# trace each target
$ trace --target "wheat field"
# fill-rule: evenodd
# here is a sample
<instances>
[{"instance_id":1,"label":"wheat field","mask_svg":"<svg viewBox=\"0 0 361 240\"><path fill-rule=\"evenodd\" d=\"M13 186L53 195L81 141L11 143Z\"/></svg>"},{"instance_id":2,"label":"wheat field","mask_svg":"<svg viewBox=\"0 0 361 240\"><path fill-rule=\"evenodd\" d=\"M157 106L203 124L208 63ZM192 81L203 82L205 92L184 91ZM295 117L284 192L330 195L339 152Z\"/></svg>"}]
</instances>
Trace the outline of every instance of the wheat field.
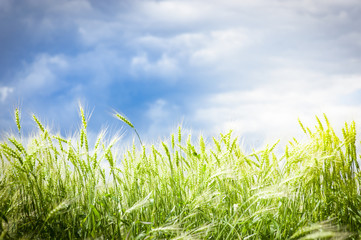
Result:
<instances>
[{"instance_id":1,"label":"wheat field","mask_svg":"<svg viewBox=\"0 0 361 240\"><path fill-rule=\"evenodd\" d=\"M309 140L302 142L294 139L285 146L282 154L274 152L277 144L265 146L262 150L246 154L231 131L209 139L199 136L196 141L191 135L184 135L181 127L168 140L152 145L143 145L136 129L130 121L117 112L115 116L135 131L139 141L126 151L120 151L117 138L108 138L101 133L94 144L90 144L87 129L87 122L84 111L80 108L82 126L76 134L77 138L66 139L48 129L33 114L33 119L38 127L36 134L26 138L22 135L20 111L15 109L15 122L18 133L10 135L0 143L0 239L360 239L361 232L360 158L357 154L356 127L355 122L345 123L341 136L337 136L325 115L321 120L316 117L316 127L310 128L299 124Z\"/></svg>"}]
</instances>

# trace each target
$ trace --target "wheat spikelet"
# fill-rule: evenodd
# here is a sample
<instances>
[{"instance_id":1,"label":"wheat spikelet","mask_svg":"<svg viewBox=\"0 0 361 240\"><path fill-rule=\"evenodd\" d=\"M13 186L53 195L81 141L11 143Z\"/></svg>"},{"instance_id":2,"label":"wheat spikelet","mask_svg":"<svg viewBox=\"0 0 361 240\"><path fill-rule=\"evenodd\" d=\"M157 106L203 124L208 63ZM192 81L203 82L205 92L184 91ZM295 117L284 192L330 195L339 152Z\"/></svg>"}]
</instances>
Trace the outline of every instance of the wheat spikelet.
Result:
<instances>
[{"instance_id":1,"label":"wheat spikelet","mask_svg":"<svg viewBox=\"0 0 361 240\"><path fill-rule=\"evenodd\" d=\"M82 148L84 145L84 129L81 129L80 136L80 147Z\"/></svg>"},{"instance_id":2,"label":"wheat spikelet","mask_svg":"<svg viewBox=\"0 0 361 240\"><path fill-rule=\"evenodd\" d=\"M139 135L133 124L125 117L120 114L116 112L114 115L114 116L125 123L132 128L135 132L141 144L142 145L143 145Z\"/></svg>"},{"instance_id":3,"label":"wheat spikelet","mask_svg":"<svg viewBox=\"0 0 361 240\"><path fill-rule=\"evenodd\" d=\"M114 169L114 161L112 153L109 147L105 152L105 157L109 163L112 169L113 167Z\"/></svg>"},{"instance_id":4,"label":"wheat spikelet","mask_svg":"<svg viewBox=\"0 0 361 240\"><path fill-rule=\"evenodd\" d=\"M318 117L317 115L316 118L316 119L318 123L319 128L322 132L324 130L323 126L319 118Z\"/></svg>"},{"instance_id":5,"label":"wheat spikelet","mask_svg":"<svg viewBox=\"0 0 361 240\"><path fill-rule=\"evenodd\" d=\"M25 153L26 153L26 151L24 147L23 147L21 143L20 143L14 138L9 138L8 140L20 151L18 152Z\"/></svg>"},{"instance_id":6,"label":"wheat spikelet","mask_svg":"<svg viewBox=\"0 0 361 240\"><path fill-rule=\"evenodd\" d=\"M50 219L60 211L68 207L69 205L69 201L65 200L67 201L64 201L61 203L56 207L52 210L51 210L47 216L46 221L48 221Z\"/></svg>"},{"instance_id":7,"label":"wheat spikelet","mask_svg":"<svg viewBox=\"0 0 361 240\"><path fill-rule=\"evenodd\" d=\"M80 106L79 105L80 111L80 116L81 114L82 123L85 130L87 127L87 123L83 108Z\"/></svg>"},{"instance_id":8,"label":"wheat spikelet","mask_svg":"<svg viewBox=\"0 0 361 240\"><path fill-rule=\"evenodd\" d=\"M175 157L176 165L179 166L180 160L179 154L177 150L175 152Z\"/></svg>"},{"instance_id":9,"label":"wheat spikelet","mask_svg":"<svg viewBox=\"0 0 361 240\"><path fill-rule=\"evenodd\" d=\"M150 192L146 197L142 199L135 203L132 207L128 208L125 212L125 214L128 214L138 209L143 207L147 207L148 205L153 203L155 201L151 198L150 198L153 193L154 192Z\"/></svg>"},{"instance_id":10,"label":"wheat spikelet","mask_svg":"<svg viewBox=\"0 0 361 240\"><path fill-rule=\"evenodd\" d=\"M204 136L200 136L199 142L202 155L205 155L205 150L206 148L205 143L203 137Z\"/></svg>"},{"instance_id":11,"label":"wheat spikelet","mask_svg":"<svg viewBox=\"0 0 361 240\"><path fill-rule=\"evenodd\" d=\"M175 147L175 138L173 133L171 136L171 144L173 151Z\"/></svg>"},{"instance_id":12,"label":"wheat spikelet","mask_svg":"<svg viewBox=\"0 0 361 240\"><path fill-rule=\"evenodd\" d=\"M122 121L132 128L134 129L134 125L126 118L120 114L118 113L116 113L115 116Z\"/></svg>"},{"instance_id":13,"label":"wheat spikelet","mask_svg":"<svg viewBox=\"0 0 361 240\"><path fill-rule=\"evenodd\" d=\"M20 117L21 117L20 114L18 107L17 109L16 107L15 112L15 117L16 123L19 133L21 132Z\"/></svg>"},{"instance_id":14,"label":"wheat spikelet","mask_svg":"<svg viewBox=\"0 0 361 240\"><path fill-rule=\"evenodd\" d=\"M218 154L219 153L221 152L221 146L220 142L213 137L213 140L215 144Z\"/></svg>"},{"instance_id":15,"label":"wheat spikelet","mask_svg":"<svg viewBox=\"0 0 361 240\"><path fill-rule=\"evenodd\" d=\"M179 126L178 129L178 143L181 144L182 138L181 130L181 126Z\"/></svg>"},{"instance_id":16,"label":"wheat spikelet","mask_svg":"<svg viewBox=\"0 0 361 240\"><path fill-rule=\"evenodd\" d=\"M44 127L35 115L36 114L33 114L33 118L34 120L37 124L40 130L43 132L45 131L45 128Z\"/></svg>"},{"instance_id":17,"label":"wheat spikelet","mask_svg":"<svg viewBox=\"0 0 361 240\"><path fill-rule=\"evenodd\" d=\"M162 141L162 145L165 150L167 156L170 161L171 158L170 153L168 148L166 144L163 142Z\"/></svg>"},{"instance_id":18,"label":"wheat spikelet","mask_svg":"<svg viewBox=\"0 0 361 240\"><path fill-rule=\"evenodd\" d=\"M302 123L300 119L298 117L298 122L302 129L305 134L307 134L307 132Z\"/></svg>"},{"instance_id":19,"label":"wheat spikelet","mask_svg":"<svg viewBox=\"0 0 361 240\"><path fill-rule=\"evenodd\" d=\"M1 149L3 153L7 156L8 159L13 158L18 159L21 164L23 164L23 160L20 154L16 151L9 147L6 143L2 143L1 145Z\"/></svg>"}]
</instances>

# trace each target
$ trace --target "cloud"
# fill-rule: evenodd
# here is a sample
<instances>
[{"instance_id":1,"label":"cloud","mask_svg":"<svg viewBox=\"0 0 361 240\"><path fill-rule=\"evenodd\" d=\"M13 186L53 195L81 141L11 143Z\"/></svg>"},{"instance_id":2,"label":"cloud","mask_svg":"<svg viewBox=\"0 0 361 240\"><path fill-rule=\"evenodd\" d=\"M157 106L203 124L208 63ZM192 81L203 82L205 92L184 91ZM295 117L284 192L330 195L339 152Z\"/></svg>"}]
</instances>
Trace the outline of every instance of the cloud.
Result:
<instances>
[{"instance_id":1,"label":"cloud","mask_svg":"<svg viewBox=\"0 0 361 240\"><path fill-rule=\"evenodd\" d=\"M158 76L165 79L170 80L176 78L179 73L179 71L176 60L169 57L165 54L162 55L160 59L155 60L154 62L150 62L147 55L143 53L142 55L136 56L131 59L131 72L136 76L140 73L143 78L147 78L147 76Z\"/></svg>"},{"instance_id":2,"label":"cloud","mask_svg":"<svg viewBox=\"0 0 361 240\"><path fill-rule=\"evenodd\" d=\"M230 90L210 95L199 108L195 106L194 117L196 122L204 122L206 127L212 135L222 131L233 129L242 136L250 137L250 141L270 142L282 137L282 141L289 140L294 136L299 136L301 132L297 120L299 118L311 127L314 125L316 115L322 118L322 114L326 113L329 118L336 128L339 129L343 126L344 121L349 121L361 119L361 102L353 105L346 104L341 101L346 95L361 91L361 75L353 76L329 76L318 73L310 73L299 76L299 72L304 73L304 71L285 71L287 76L277 73L278 78L272 77L270 82L262 84L251 90Z\"/></svg>"},{"instance_id":3,"label":"cloud","mask_svg":"<svg viewBox=\"0 0 361 240\"><path fill-rule=\"evenodd\" d=\"M4 103L10 93L11 94L14 90L14 89L10 87L0 87L0 102Z\"/></svg>"},{"instance_id":4,"label":"cloud","mask_svg":"<svg viewBox=\"0 0 361 240\"><path fill-rule=\"evenodd\" d=\"M170 27L171 25L179 27L180 25L193 24L196 22L201 21L209 17L208 12L210 9L209 5L198 1L183 1L175 0L173 1L146 1L138 2L138 6L137 11L139 12L139 16L141 16L147 19L151 20L151 23L158 23L158 26L165 27ZM143 24L150 24L145 21L142 21Z\"/></svg>"},{"instance_id":5,"label":"cloud","mask_svg":"<svg viewBox=\"0 0 361 240\"><path fill-rule=\"evenodd\" d=\"M17 90L19 95L25 96L26 95L30 95L36 93L40 95L51 95L62 86L61 80L58 76L69 67L67 61L64 56L58 55L52 56L45 54L41 54L30 64L27 65L24 70L21 71L18 76Z\"/></svg>"},{"instance_id":6,"label":"cloud","mask_svg":"<svg viewBox=\"0 0 361 240\"><path fill-rule=\"evenodd\" d=\"M31 0L16 4L9 1L1 1L0 9L9 24L0 24L0 31L5 33L1 38L1 49L4 55L0 68L1 88L1 102L15 102L21 97L25 107L38 106L36 110L54 118L63 108L67 116L61 119L63 126L74 120L71 113L76 107L69 107L80 99L87 102L90 107L127 109L137 118L144 131L151 136L166 132L183 117L193 128L216 134L231 128L237 129L239 133L252 138L290 136L297 127L297 117L312 119L314 114L328 113L337 122L342 122L341 118L359 117L360 76L361 48L360 42L361 6L358 0L311 1L307 0L244 0L207 1L195 0L156 0L114 1L77 0L63 2L39 0ZM96 121L103 123L109 119L102 115Z\"/></svg>"},{"instance_id":7,"label":"cloud","mask_svg":"<svg viewBox=\"0 0 361 240\"><path fill-rule=\"evenodd\" d=\"M148 125L147 136L168 137L169 132L176 128L177 124L180 124L181 116L180 117L179 107L175 104L173 104L164 99L159 98L149 104L146 112L147 124Z\"/></svg>"},{"instance_id":8,"label":"cloud","mask_svg":"<svg viewBox=\"0 0 361 240\"><path fill-rule=\"evenodd\" d=\"M212 31L209 33L204 35L202 41L202 46L194 51L192 55L190 60L192 64L197 65L207 65L211 64L213 65L217 64L217 65L221 64L226 59L231 61L227 61L227 64L230 64L234 58L238 57L242 54L242 50L256 42L256 38L252 32L244 29L226 29L224 30Z\"/></svg>"}]
</instances>

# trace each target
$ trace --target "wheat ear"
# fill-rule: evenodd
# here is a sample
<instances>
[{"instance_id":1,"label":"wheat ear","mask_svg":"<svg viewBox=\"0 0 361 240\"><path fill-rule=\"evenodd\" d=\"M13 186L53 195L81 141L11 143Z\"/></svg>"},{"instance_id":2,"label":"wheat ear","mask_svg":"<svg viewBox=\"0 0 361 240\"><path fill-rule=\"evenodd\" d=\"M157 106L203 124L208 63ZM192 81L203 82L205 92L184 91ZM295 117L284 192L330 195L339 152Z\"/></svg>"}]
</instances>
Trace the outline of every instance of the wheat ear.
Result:
<instances>
[{"instance_id":1,"label":"wheat ear","mask_svg":"<svg viewBox=\"0 0 361 240\"><path fill-rule=\"evenodd\" d=\"M140 137L135 127L134 126L127 118L116 112L114 115L114 116L125 123L132 128L135 132L141 144L142 145L143 145Z\"/></svg>"}]
</instances>

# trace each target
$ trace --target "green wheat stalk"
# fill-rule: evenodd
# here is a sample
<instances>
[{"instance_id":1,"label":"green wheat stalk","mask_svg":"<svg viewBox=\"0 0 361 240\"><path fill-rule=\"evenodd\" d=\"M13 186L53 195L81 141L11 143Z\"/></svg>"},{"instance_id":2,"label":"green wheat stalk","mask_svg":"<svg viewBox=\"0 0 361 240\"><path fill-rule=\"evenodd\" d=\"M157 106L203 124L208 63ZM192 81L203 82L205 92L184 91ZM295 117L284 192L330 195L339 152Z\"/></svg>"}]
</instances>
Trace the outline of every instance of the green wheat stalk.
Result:
<instances>
[{"instance_id":1,"label":"green wheat stalk","mask_svg":"<svg viewBox=\"0 0 361 240\"><path fill-rule=\"evenodd\" d=\"M121 115L122 114L116 112L115 114L114 112L114 116L125 123L134 130L139 140L141 145L143 145L140 137L136 129L132 123L125 117Z\"/></svg>"}]
</instances>

